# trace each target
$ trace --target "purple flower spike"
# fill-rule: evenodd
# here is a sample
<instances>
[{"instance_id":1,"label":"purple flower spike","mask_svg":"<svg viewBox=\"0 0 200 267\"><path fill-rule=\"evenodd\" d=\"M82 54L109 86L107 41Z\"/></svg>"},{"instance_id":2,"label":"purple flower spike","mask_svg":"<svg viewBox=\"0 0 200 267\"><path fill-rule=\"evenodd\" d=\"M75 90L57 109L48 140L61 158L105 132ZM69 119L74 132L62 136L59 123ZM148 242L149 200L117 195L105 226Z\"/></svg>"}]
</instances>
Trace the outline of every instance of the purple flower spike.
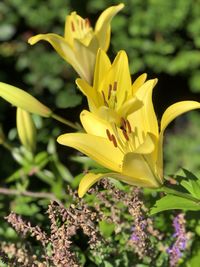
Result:
<instances>
[{"instance_id":1,"label":"purple flower spike","mask_svg":"<svg viewBox=\"0 0 200 267\"><path fill-rule=\"evenodd\" d=\"M181 213L176 216L173 221L173 226L175 230L175 232L173 235L176 239L175 243L171 246L173 247L167 249L167 253L169 254L170 258L170 267L175 267L182 256L182 252L186 249L187 241L187 239L185 227L185 223L184 214Z\"/></svg>"}]
</instances>

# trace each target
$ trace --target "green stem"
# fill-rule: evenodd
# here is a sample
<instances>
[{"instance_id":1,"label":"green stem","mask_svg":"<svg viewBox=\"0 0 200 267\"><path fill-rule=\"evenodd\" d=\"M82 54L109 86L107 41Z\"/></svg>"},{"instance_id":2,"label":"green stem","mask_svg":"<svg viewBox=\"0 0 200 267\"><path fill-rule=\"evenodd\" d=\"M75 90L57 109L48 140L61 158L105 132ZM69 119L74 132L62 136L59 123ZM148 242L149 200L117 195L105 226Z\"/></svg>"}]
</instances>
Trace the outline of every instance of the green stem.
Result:
<instances>
[{"instance_id":1,"label":"green stem","mask_svg":"<svg viewBox=\"0 0 200 267\"><path fill-rule=\"evenodd\" d=\"M4 142L3 141L2 146L11 152L12 152L12 148L13 149L11 145L6 142Z\"/></svg>"},{"instance_id":2,"label":"green stem","mask_svg":"<svg viewBox=\"0 0 200 267\"><path fill-rule=\"evenodd\" d=\"M60 116L56 114L52 113L51 117L60 122L76 130L80 131L81 129L82 128L78 125L67 120Z\"/></svg>"},{"instance_id":3,"label":"green stem","mask_svg":"<svg viewBox=\"0 0 200 267\"><path fill-rule=\"evenodd\" d=\"M191 200L197 203L200 203L200 200L186 193L181 192L164 186L160 188L160 190L165 192L171 194L184 198Z\"/></svg>"}]
</instances>

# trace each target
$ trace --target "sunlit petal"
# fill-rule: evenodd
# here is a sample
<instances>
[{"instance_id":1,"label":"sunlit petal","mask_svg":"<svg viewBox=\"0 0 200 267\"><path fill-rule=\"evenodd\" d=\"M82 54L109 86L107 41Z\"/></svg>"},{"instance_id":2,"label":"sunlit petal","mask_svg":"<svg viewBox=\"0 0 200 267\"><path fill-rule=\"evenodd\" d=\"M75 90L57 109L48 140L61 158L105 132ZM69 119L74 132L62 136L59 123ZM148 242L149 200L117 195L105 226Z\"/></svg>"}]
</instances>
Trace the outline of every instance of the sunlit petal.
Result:
<instances>
[{"instance_id":1,"label":"sunlit petal","mask_svg":"<svg viewBox=\"0 0 200 267\"><path fill-rule=\"evenodd\" d=\"M157 163L159 176L162 177L163 175L163 138L164 132L166 128L172 120L173 120L180 115L191 110L198 109L200 108L200 103L195 101L182 101L177 103L176 103L167 108L162 117L161 122L161 129L158 146L158 152L157 159L158 159Z\"/></svg>"},{"instance_id":2,"label":"sunlit petal","mask_svg":"<svg viewBox=\"0 0 200 267\"><path fill-rule=\"evenodd\" d=\"M78 194L81 199L85 194L94 184L105 176L106 175L100 174L102 173L97 174L93 173L87 173L87 175L86 173L82 179L81 179L78 190Z\"/></svg>"},{"instance_id":3,"label":"sunlit petal","mask_svg":"<svg viewBox=\"0 0 200 267\"><path fill-rule=\"evenodd\" d=\"M132 90L131 95L134 95L141 86L143 85L147 78L147 74L145 73L141 75L134 81L134 83L132 85Z\"/></svg>"},{"instance_id":4,"label":"sunlit petal","mask_svg":"<svg viewBox=\"0 0 200 267\"><path fill-rule=\"evenodd\" d=\"M153 187L158 187L159 185L154 175L154 170L152 170L150 165L149 165L147 160L145 159L145 155L137 154L133 153L129 153L125 155L123 163L123 175L126 175L130 177L134 177L131 179L136 182L142 181L141 182L147 181L146 182L146 186Z\"/></svg>"},{"instance_id":5,"label":"sunlit petal","mask_svg":"<svg viewBox=\"0 0 200 267\"><path fill-rule=\"evenodd\" d=\"M128 118L130 122L133 129L137 128L139 132L138 134L142 136L144 131L144 133L150 132L154 135L158 137L158 124L153 105L152 100L152 92L155 85L157 81L157 79L153 79L155 80L150 80L144 83L137 92L136 96L139 100L143 101L144 105L138 110L137 111L132 113Z\"/></svg>"},{"instance_id":6,"label":"sunlit petal","mask_svg":"<svg viewBox=\"0 0 200 267\"><path fill-rule=\"evenodd\" d=\"M111 63L108 56L107 55L102 49L99 49L97 54L95 67L94 78L93 86L94 88L98 88L100 85L102 81L102 77L104 77L107 73L109 70L111 66Z\"/></svg>"},{"instance_id":7,"label":"sunlit petal","mask_svg":"<svg viewBox=\"0 0 200 267\"><path fill-rule=\"evenodd\" d=\"M99 40L100 46L103 50L107 51L110 41L110 24L112 19L124 6L125 5L121 3L121 4L114 6L112 6L108 8L104 11L102 13L98 19L95 26L95 31L96 35Z\"/></svg>"},{"instance_id":8,"label":"sunlit petal","mask_svg":"<svg viewBox=\"0 0 200 267\"><path fill-rule=\"evenodd\" d=\"M103 166L114 171L120 172L121 170L121 164L123 159L123 155L119 149L113 146L112 142L111 142L105 138L89 134L79 133L73 133L69 134L64 134L58 137L57 142L63 145L64 145L75 148L88 156Z\"/></svg>"}]
</instances>

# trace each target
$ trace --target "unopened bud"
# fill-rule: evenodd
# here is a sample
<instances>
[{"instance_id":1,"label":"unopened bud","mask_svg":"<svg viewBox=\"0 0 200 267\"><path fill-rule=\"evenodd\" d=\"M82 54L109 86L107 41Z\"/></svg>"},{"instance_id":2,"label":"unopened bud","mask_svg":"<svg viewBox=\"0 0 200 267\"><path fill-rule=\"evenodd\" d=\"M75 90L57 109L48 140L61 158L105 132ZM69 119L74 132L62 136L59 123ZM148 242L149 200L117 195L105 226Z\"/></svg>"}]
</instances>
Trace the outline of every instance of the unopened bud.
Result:
<instances>
[{"instance_id":1,"label":"unopened bud","mask_svg":"<svg viewBox=\"0 0 200 267\"><path fill-rule=\"evenodd\" d=\"M17 108L17 114L16 118L18 135L19 135L19 138L23 146L28 150L32 152L34 152L36 145L36 130L35 125L31 116L28 112L20 108Z\"/></svg>"},{"instance_id":2,"label":"unopened bud","mask_svg":"<svg viewBox=\"0 0 200 267\"><path fill-rule=\"evenodd\" d=\"M52 113L52 112L49 108L44 105L31 95L25 91L14 86L4 83L0 82L0 96L11 104L24 110L31 113L37 114L44 117L50 117Z\"/></svg>"}]
</instances>

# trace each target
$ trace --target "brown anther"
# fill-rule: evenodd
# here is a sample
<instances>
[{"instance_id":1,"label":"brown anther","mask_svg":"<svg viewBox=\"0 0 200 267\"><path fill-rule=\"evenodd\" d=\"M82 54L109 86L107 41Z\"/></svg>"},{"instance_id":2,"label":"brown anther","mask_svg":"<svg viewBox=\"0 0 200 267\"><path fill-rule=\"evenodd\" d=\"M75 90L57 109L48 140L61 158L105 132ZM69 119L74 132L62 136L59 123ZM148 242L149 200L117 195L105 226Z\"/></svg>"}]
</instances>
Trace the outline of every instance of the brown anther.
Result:
<instances>
[{"instance_id":1,"label":"brown anther","mask_svg":"<svg viewBox=\"0 0 200 267\"><path fill-rule=\"evenodd\" d=\"M90 22L88 18L86 18L85 21L85 25L86 27L90 27Z\"/></svg>"},{"instance_id":2,"label":"brown anther","mask_svg":"<svg viewBox=\"0 0 200 267\"><path fill-rule=\"evenodd\" d=\"M126 125L129 133L133 132L132 131L130 123L127 119L126 121Z\"/></svg>"},{"instance_id":3,"label":"brown anther","mask_svg":"<svg viewBox=\"0 0 200 267\"><path fill-rule=\"evenodd\" d=\"M71 27L73 32L75 32L75 27L73 22L71 22Z\"/></svg>"},{"instance_id":4,"label":"brown anther","mask_svg":"<svg viewBox=\"0 0 200 267\"><path fill-rule=\"evenodd\" d=\"M112 86L110 83L109 86L108 96L108 100L109 100L111 96Z\"/></svg>"},{"instance_id":5,"label":"brown anther","mask_svg":"<svg viewBox=\"0 0 200 267\"><path fill-rule=\"evenodd\" d=\"M126 121L122 116L121 118L121 128L124 130L126 130Z\"/></svg>"},{"instance_id":6,"label":"brown anther","mask_svg":"<svg viewBox=\"0 0 200 267\"><path fill-rule=\"evenodd\" d=\"M129 141L129 138L127 132L124 130L122 130L122 132L126 140Z\"/></svg>"},{"instance_id":7,"label":"brown anther","mask_svg":"<svg viewBox=\"0 0 200 267\"><path fill-rule=\"evenodd\" d=\"M102 90L103 101L104 99L104 103L108 108L108 104L106 100L104 92Z\"/></svg>"},{"instance_id":8,"label":"brown anther","mask_svg":"<svg viewBox=\"0 0 200 267\"><path fill-rule=\"evenodd\" d=\"M115 81L113 85L113 90L116 91L117 89L117 81Z\"/></svg>"},{"instance_id":9,"label":"brown anther","mask_svg":"<svg viewBox=\"0 0 200 267\"><path fill-rule=\"evenodd\" d=\"M113 134L111 135L112 141L115 147L117 147L117 142L115 136Z\"/></svg>"},{"instance_id":10,"label":"brown anther","mask_svg":"<svg viewBox=\"0 0 200 267\"><path fill-rule=\"evenodd\" d=\"M110 141L112 141L112 136L109 130L107 129L106 128L106 133L109 140Z\"/></svg>"}]
</instances>

